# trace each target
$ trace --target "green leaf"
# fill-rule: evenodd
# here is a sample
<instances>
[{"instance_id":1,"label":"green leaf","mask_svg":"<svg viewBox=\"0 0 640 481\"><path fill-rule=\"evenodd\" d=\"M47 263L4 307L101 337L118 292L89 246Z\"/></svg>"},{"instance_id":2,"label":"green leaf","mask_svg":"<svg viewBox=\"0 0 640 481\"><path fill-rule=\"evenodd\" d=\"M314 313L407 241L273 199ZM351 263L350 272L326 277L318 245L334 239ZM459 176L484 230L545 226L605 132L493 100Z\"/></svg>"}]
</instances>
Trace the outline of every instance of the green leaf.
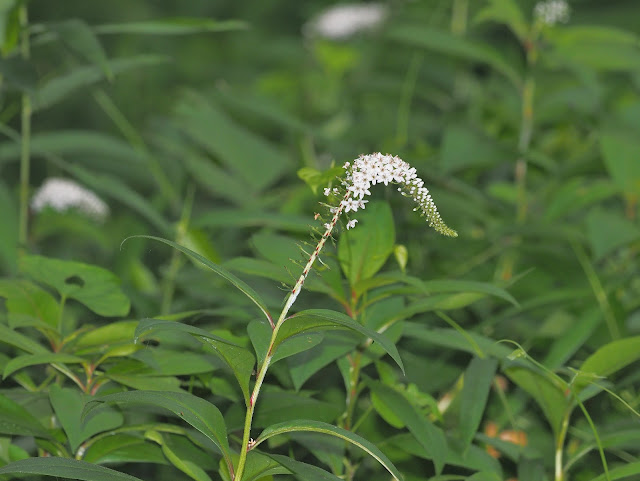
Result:
<instances>
[{"instance_id":1,"label":"green leaf","mask_svg":"<svg viewBox=\"0 0 640 481\"><path fill-rule=\"evenodd\" d=\"M222 164L233 175L229 177L240 181L242 188L239 194L246 199L250 199L280 178L290 168L291 162L287 154L270 141L238 124L233 120L217 105L209 99L190 91L176 106L176 122L182 132L193 142L204 149ZM207 163L212 164L209 158Z\"/></svg>"},{"instance_id":2,"label":"green leaf","mask_svg":"<svg viewBox=\"0 0 640 481\"><path fill-rule=\"evenodd\" d=\"M383 335L377 332L363 326L349 317L341 313L334 311L322 309L314 309L300 312L288 318L282 325L277 335L274 350L285 340L293 336L298 335L304 332L310 332L331 329L341 329L345 328L361 334L373 340L388 353L401 369L404 369L398 352L396 346Z\"/></svg>"},{"instance_id":3,"label":"green leaf","mask_svg":"<svg viewBox=\"0 0 640 481\"><path fill-rule=\"evenodd\" d=\"M545 35L547 39L553 46L559 62L566 67L567 64L576 64L598 70L627 72L640 62L640 52L638 48L638 37L634 33L607 26L587 25L573 25L548 30Z\"/></svg>"},{"instance_id":4,"label":"green leaf","mask_svg":"<svg viewBox=\"0 0 640 481\"><path fill-rule=\"evenodd\" d=\"M570 359L576 351L586 343L596 329L602 322L602 311L599 309L593 309L584 313L571 323L570 327L553 341L542 364L549 369L553 370L558 368Z\"/></svg>"},{"instance_id":5,"label":"green leaf","mask_svg":"<svg viewBox=\"0 0 640 481\"><path fill-rule=\"evenodd\" d=\"M34 436L44 438L50 438L49 433L41 423L21 405L13 401L0 393L0 433L4 434L24 436Z\"/></svg>"},{"instance_id":6,"label":"green leaf","mask_svg":"<svg viewBox=\"0 0 640 481\"><path fill-rule=\"evenodd\" d=\"M17 271L18 233L18 207L13 188L10 189L5 182L0 181L0 268L3 272L13 274Z\"/></svg>"},{"instance_id":7,"label":"green leaf","mask_svg":"<svg viewBox=\"0 0 640 481\"><path fill-rule=\"evenodd\" d=\"M10 327L20 327L29 326L51 328L57 329L60 316L60 308L58 303L54 297L48 292L28 281L24 280L17 280L0 279L0 297L6 297L5 305L9 314L8 319Z\"/></svg>"},{"instance_id":8,"label":"green leaf","mask_svg":"<svg viewBox=\"0 0 640 481\"><path fill-rule=\"evenodd\" d=\"M83 423L81 418L86 399L90 399L90 397L84 395L76 389L72 388L62 388L55 384L50 387L49 394L50 401L60 424L67 435L72 451L75 453L82 442L96 434L104 431L108 431L119 427L123 422L123 417L121 413L113 409L103 410Z\"/></svg>"},{"instance_id":9,"label":"green leaf","mask_svg":"<svg viewBox=\"0 0 640 481\"><path fill-rule=\"evenodd\" d=\"M183 332L192 335L211 347L214 353L219 357L230 367L240 386L247 405L249 401L249 385L255 362L255 358L249 351L242 347L236 345L232 342L228 340L196 327L172 321L164 321L152 319L143 319L139 324L135 332L136 338L141 338L150 335L155 332L164 331Z\"/></svg>"},{"instance_id":10,"label":"green leaf","mask_svg":"<svg viewBox=\"0 0 640 481\"><path fill-rule=\"evenodd\" d=\"M431 423L428 418L409 402L403 394L384 384L379 382L369 382L367 383L379 400L401 420L422 446L434 463L436 474L440 474L444 468L448 453L448 448L446 438L443 431Z\"/></svg>"},{"instance_id":11,"label":"green leaf","mask_svg":"<svg viewBox=\"0 0 640 481\"><path fill-rule=\"evenodd\" d=\"M25 367L42 364L47 364L82 363L87 361L80 357L74 355L62 353L40 353L38 354L34 354L19 356L12 359L5 366L3 374L3 379L5 379L15 372Z\"/></svg>"},{"instance_id":12,"label":"green leaf","mask_svg":"<svg viewBox=\"0 0 640 481\"><path fill-rule=\"evenodd\" d=\"M55 32L68 48L83 57L90 62L100 67L107 78L111 79L113 75L105 52L100 42L86 22L78 19L72 19L61 22L47 25L48 30Z\"/></svg>"},{"instance_id":13,"label":"green leaf","mask_svg":"<svg viewBox=\"0 0 640 481\"><path fill-rule=\"evenodd\" d=\"M260 297L251 287L241 280L225 269L193 251L174 242L169 240L153 236L143 235L137 235L126 238L124 242L132 238L146 238L158 241L166 244L182 252L191 258L198 261L228 281L240 290L256 304L265 315L268 320L272 319L264 301Z\"/></svg>"},{"instance_id":14,"label":"green leaf","mask_svg":"<svg viewBox=\"0 0 640 481\"><path fill-rule=\"evenodd\" d=\"M507 25L520 40L524 40L527 37L528 27L523 14L518 4L515 0L490 0L488 5L481 9L474 18L474 22L491 21L499 22Z\"/></svg>"},{"instance_id":15,"label":"green leaf","mask_svg":"<svg viewBox=\"0 0 640 481\"><path fill-rule=\"evenodd\" d=\"M506 369L505 372L509 378L532 397L541 408L553 430L555 436L560 432L563 417L569 401L562 389L548 379L545 375L527 368L518 366Z\"/></svg>"},{"instance_id":16,"label":"green leaf","mask_svg":"<svg viewBox=\"0 0 640 481\"><path fill-rule=\"evenodd\" d=\"M130 343L134 339L136 328L139 324L138 321L118 321L93 329L86 333L80 336L76 344L77 348L101 348L106 345L111 345L123 343Z\"/></svg>"},{"instance_id":17,"label":"green leaf","mask_svg":"<svg viewBox=\"0 0 640 481\"><path fill-rule=\"evenodd\" d=\"M171 232L171 229L167 221L159 214L157 210L150 201L134 189L125 183L120 176L101 173L96 173L91 170L82 167L65 161L59 157L45 154L48 159L61 168L69 172L76 178L97 192L121 202L128 207L138 213L160 231L166 233Z\"/></svg>"},{"instance_id":18,"label":"green leaf","mask_svg":"<svg viewBox=\"0 0 640 481\"><path fill-rule=\"evenodd\" d=\"M291 472L283 467L277 462L272 459L268 456L256 451L250 451L247 455L244 473L241 481L272 481L272 476L279 474L288 474ZM220 473L224 481L230 481L231 477L228 469L225 465L221 465ZM234 461L236 461L237 456L234 456Z\"/></svg>"},{"instance_id":19,"label":"green leaf","mask_svg":"<svg viewBox=\"0 0 640 481\"><path fill-rule=\"evenodd\" d=\"M203 434L219 448L226 460L230 464L230 454L226 428L224 420L217 407L203 399L185 392L135 391L128 391L99 397L86 404L85 411L85 416L100 403L136 404L149 405L166 409L172 412Z\"/></svg>"},{"instance_id":20,"label":"green leaf","mask_svg":"<svg viewBox=\"0 0 640 481\"><path fill-rule=\"evenodd\" d=\"M193 460L188 458L185 452L176 452L171 442L166 442L171 438L167 435L166 437L156 431L148 431L145 435L146 439L151 439L160 445L163 453L173 465L192 479L196 481L211 481L211 479L201 467Z\"/></svg>"},{"instance_id":21,"label":"green leaf","mask_svg":"<svg viewBox=\"0 0 640 481\"><path fill-rule=\"evenodd\" d=\"M284 422L293 418L298 418L311 419L315 421L331 422L338 418L341 412L341 408L337 404L318 400L301 394L279 391L266 391L261 393L259 401L256 407L253 424L254 427L265 427L277 423Z\"/></svg>"},{"instance_id":22,"label":"green leaf","mask_svg":"<svg viewBox=\"0 0 640 481\"><path fill-rule=\"evenodd\" d=\"M36 92L33 99L33 110L35 111L44 109L50 107L59 102L72 93L82 87L88 86L97 82L104 78L104 68L101 66L81 66L61 76L50 79L39 89ZM154 55L142 55L134 57L112 60L108 61L107 65L111 72L116 75L129 70L146 66L157 65L166 61L166 58Z\"/></svg>"},{"instance_id":23,"label":"green leaf","mask_svg":"<svg viewBox=\"0 0 640 481\"><path fill-rule=\"evenodd\" d=\"M55 288L61 296L77 300L96 313L103 316L120 316L125 315L129 312L130 302L120 288L120 280L109 271L96 266L75 262L55 259L39 256L26 256L21 259L20 266L21 271L38 281Z\"/></svg>"},{"instance_id":24,"label":"green leaf","mask_svg":"<svg viewBox=\"0 0 640 481\"><path fill-rule=\"evenodd\" d=\"M499 343L494 340L469 331L466 332L466 336L454 329L443 328L431 329L421 324L410 322L404 323L404 336L409 339L417 339L423 342L469 353L475 355L478 345L483 353L501 359L505 359L513 350Z\"/></svg>"},{"instance_id":25,"label":"green leaf","mask_svg":"<svg viewBox=\"0 0 640 481\"><path fill-rule=\"evenodd\" d=\"M0 323L0 343L8 344L30 353L48 353L49 351L31 338L11 329Z\"/></svg>"},{"instance_id":26,"label":"green leaf","mask_svg":"<svg viewBox=\"0 0 640 481\"><path fill-rule=\"evenodd\" d=\"M446 127L442 143L440 157L440 164L443 172L449 174L471 168L489 168L504 158L516 154L501 145L494 139L487 136L476 129L464 124L454 124Z\"/></svg>"},{"instance_id":27,"label":"green leaf","mask_svg":"<svg viewBox=\"0 0 640 481\"><path fill-rule=\"evenodd\" d=\"M584 361L580 367L579 371L584 376L579 376L575 383L578 390L584 388L588 383L589 378L596 377L606 377L611 375L630 364L640 359L640 336L636 336L628 338L614 341L601 347Z\"/></svg>"},{"instance_id":28,"label":"green leaf","mask_svg":"<svg viewBox=\"0 0 640 481\"><path fill-rule=\"evenodd\" d=\"M324 171L321 171L311 167L303 167L297 171L297 175L301 179L310 187L314 194L317 194L318 190L336 182L338 177L344 177L345 169L337 165L336 167L332 167Z\"/></svg>"},{"instance_id":29,"label":"green leaf","mask_svg":"<svg viewBox=\"0 0 640 481\"><path fill-rule=\"evenodd\" d=\"M486 63L502 74L516 86L521 84L520 74L504 59L498 51L480 42L458 36L442 30L438 30L423 26L405 25L398 25L389 30L387 35L393 40L406 45L420 47L435 51L439 53L473 61Z\"/></svg>"},{"instance_id":30,"label":"green leaf","mask_svg":"<svg viewBox=\"0 0 640 481\"><path fill-rule=\"evenodd\" d=\"M509 302L515 306L519 307L518 303L512 295L504 289L498 286L485 282L458 280L435 280L431 281L421 281L420 285L424 292L428 294L445 293L477 293L489 295L497 297Z\"/></svg>"},{"instance_id":31,"label":"green leaf","mask_svg":"<svg viewBox=\"0 0 640 481\"><path fill-rule=\"evenodd\" d=\"M474 357L466 370L464 374L464 382L461 397L459 427L464 450L470 445L482 419L488 399L491 386L497 366L497 360L491 359Z\"/></svg>"},{"instance_id":32,"label":"green leaf","mask_svg":"<svg viewBox=\"0 0 640 481\"><path fill-rule=\"evenodd\" d=\"M288 469L297 478L302 481L341 481L343 478L338 477L318 467L298 461L286 456L272 454L268 456L276 461L281 465Z\"/></svg>"},{"instance_id":33,"label":"green leaf","mask_svg":"<svg viewBox=\"0 0 640 481\"><path fill-rule=\"evenodd\" d=\"M355 286L358 282L373 277L383 266L393 251L395 240L395 231L391 209L387 203L381 202L371 202L363 213L358 215L359 224L357 229L349 230L342 233L338 242L338 260L351 286Z\"/></svg>"},{"instance_id":34,"label":"green leaf","mask_svg":"<svg viewBox=\"0 0 640 481\"><path fill-rule=\"evenodd\" d=\"M375 445L363 438L351 432L329 424L317 421L303 420L294 420L270 426L262 432L255 442L254 447L266 440L276 435L295 432L316 432L326 434L340 438L362 449L383 465L392 476L398 481L402 481L402 476L393 464Z\"/></svg>"},{"instance_id":35,"label":"green leaf","mask_svg":"<svg viewBox=\"0 0 640 481\"><path fill-rule=\"evenodd\" d=\"M294 355L312 348L320 343L323 339L323 334L315 332L311 332L292 336L278 344L271 361L271 365L284 358ZM263 363L268 351L272 330L269 324L262 319L253 321L248 325L248 333L258 359L258 366Z\"/></svg>"},{"instance_id":36,"label":"green leaf","mask_svg":"<svg viewBox=\"0 0 640 481\"><path fill-rule=\"evenodd\" d=\"M30 458L14 462L0 468L0 475L6 474L11 475L37 475L87 481L142 481L137 478L105 467L73 459L54 457L43 457L39 458Z\"/></svg>"},{"instance_id":37,"label":"green leaf","mask_svg":"<svg viewBox=\"0 0 640 481\"><path fill-rule=\"evenodd\" d=\"M95 464L119 463L136 462L154 463L161 464L168 464L162 452L160 447L146 441L137 436L117 433L113 432L108 436L97 439L89 445L83 459L86 461Z\"/></svg>"},{"instance_id":38,"label":"green leaf","mask_svg":"<svg viewBox=\"0 0 640 481\"><path fill-rule=\"evenodd\" d=\"M605 473L591 480L594 481L611 481L619 479L628 478L632 476L637 476L640 472L640 461L635 461L609 470L608 473Z\"/></svg>"},{"instance_id":39,"label":"green leaf","mask_svg":"<svg viewBox=\"0 0 640 481\"><path fill-rule=\"evenodd\" d=\"M288 360L290 375L296 390L300 390L306 381L323 368L332 362L352 351L358 345L358 338L353 335L345 335L344 331L330 332L325 333L323 342L307 351L297 354Z\"/></svg>"},{"instance_id":40,"label":"green leaf","mask_svg":"<svg viewBox=\"0 0 640 481\"><path fill-rule=\"evenodd\" d=\"M94 31L99 34L128 34L151 35L180 35L193 34L203 32L220 32L238 30L243 30L248 28L248 24L242 21L234 20L219 21L206 18L197 18L180 17L158 20L154 20L143 22L132 22L124 23L99 25L94 27Z\"/></svg>"},{"instance_id":41,"label":"green leaf","mask_svg":"<svg viewBox=\"0 0 640 481\"><path fill-rule=\"evenodd\" d=\"M634 134L621 131L614 132L606 132L600 135L600 146L603 159L606 167L613 180L623 193L638 195L640 192L640 162L637 161L640 156L640 142Z\"/></svg>"},{"instance_id":42,"label":"green leaf","mask_svg":"<svg viewBox=\"0 0 640 481\"><path fill-rule=\"evenodd\" d=\"M640 240L640 229L636 223L626 218L619 212L611 209L605 210L598 207L590 211L586 219L587 225L587 235L595 256L595 260L600 260L611 253L616 249L627 245L633 242Z\"/></svg>"}]
</instances>

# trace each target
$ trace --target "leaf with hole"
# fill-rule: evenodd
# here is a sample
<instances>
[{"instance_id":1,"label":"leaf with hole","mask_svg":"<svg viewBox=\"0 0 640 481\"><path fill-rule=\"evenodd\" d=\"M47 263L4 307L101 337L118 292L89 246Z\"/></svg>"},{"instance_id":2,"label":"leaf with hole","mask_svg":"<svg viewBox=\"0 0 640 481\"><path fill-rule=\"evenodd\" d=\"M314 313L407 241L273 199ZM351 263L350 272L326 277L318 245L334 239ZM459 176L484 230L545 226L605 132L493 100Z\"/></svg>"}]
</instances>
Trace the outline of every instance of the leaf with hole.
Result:
<instances>
[{"instance_id":1,"label":"leaf with hole","mask_svg":"<svg viewBox=\"0 0 640 481\"><path fill-rule=\"evenodd\" d=\"M20 270L33 279L55 288L61 296L77 300L97 314L104 316L123 316L129 312L130 304L129 300L120 288L120 281L114 274L107 270L99 267L78 262L68 261L39 256L24 256L20 262Z\"/></svg>"}]
</instances>

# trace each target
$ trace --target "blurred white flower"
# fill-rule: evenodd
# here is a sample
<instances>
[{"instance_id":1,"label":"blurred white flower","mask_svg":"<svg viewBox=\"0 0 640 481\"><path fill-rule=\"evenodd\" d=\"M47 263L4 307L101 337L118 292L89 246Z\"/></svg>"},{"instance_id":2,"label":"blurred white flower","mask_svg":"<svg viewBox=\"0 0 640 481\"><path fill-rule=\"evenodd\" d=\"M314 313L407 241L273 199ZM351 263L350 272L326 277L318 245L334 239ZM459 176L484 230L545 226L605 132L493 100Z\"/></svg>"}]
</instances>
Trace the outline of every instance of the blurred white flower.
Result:
<instances>
[{"instance_id":1,"label":"blurred white flower","mask_svg":"<svg viewBox=\"0 0 640 481\"><path fill-rule=\"evenodd\" d=\"M96 220L103 221L109 214L109 207L96 194L73 181L68 179L54 177L46 180L34 195L31 202L31 206L34 211L38 212L48 207L60 212L75 208Z\"/></svg>"},{"instance_id":2,"label":"blurred white flower","mask_svg":"<svg viewBox=\"0 0 640 481\"><path fill-rule=\"evenodd\" d=\"M305 34L314 35L335 40L342 40L352 36L359 32L372 29L381 24L386 18L388 14L388 9L384 5L377 3L369 3L365 4L339 4L326 9L305 25L304 30Z\"/></svg>"},{"instance_id":3,"label":"blurred white flower","mask_svg":"<svg viewBox=\"0 0 640 481\"><path fill-rule=\"evenodd\" d=\"M534 8L534 17L547 25L554 25L560 22L564 23L568 22L570 14L570 10L569 6L565 0L545 0L547 1L537 3Z\"/></svg>"}]
</instances>

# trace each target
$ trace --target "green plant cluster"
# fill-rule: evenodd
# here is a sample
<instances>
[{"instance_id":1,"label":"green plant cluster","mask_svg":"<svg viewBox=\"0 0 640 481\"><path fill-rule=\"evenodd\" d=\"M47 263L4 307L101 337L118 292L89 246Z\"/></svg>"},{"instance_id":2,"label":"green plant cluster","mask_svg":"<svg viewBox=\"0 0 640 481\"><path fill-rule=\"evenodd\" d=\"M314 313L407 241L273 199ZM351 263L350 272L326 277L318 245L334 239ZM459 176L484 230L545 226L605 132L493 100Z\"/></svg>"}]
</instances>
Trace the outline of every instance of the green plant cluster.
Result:
<instances>
[{"instance_id":1,"label":"green plant cluster","mask_svg":"<svg viewBox=\"0 0 640 481\"><path fill-rule=\"evenodd\" d=\"M640 477L640 35L640 5L635 1L430 0L356 4L378 10L376 25L358 32L322 33L321 20L326 1L225 2L0 0L0 476L1 480L21 479L254 481L401 480L547 481L636 479ZM389 152L414 166L457 238L440 237L392 186L375 185L355 224L333 219L336 204L322 192L340 185L343 164L369 152ZM59 181L46 201L46 184Z\"/></svg>"}]
</instances>

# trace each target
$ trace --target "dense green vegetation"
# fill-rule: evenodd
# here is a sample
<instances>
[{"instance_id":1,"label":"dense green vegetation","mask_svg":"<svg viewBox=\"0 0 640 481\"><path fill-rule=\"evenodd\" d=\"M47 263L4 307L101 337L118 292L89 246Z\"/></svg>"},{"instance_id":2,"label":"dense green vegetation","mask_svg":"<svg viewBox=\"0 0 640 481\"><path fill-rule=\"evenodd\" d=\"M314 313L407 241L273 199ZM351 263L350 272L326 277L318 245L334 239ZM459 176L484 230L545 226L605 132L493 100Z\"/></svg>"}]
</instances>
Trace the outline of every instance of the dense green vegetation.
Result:
<instances>
[{"instance_id":1,"label":"dense green vegetation","mask_svg":"<svg viewBox=\"0 0 640 481\"><path fill-rule=\"evenodd\" d=\"M640 219L640 5L635 1L426 0L352 4L351 21L322 17L329 5L322 1L264 0L260 2L159 1L0 0L0 372L0 478L111 480L370 480L610 480L640 478ZM367 157L379 172L403 158L426 184L446 227L423 196L413 204L419 184L400 175L362 184L355 158L378 151L390 156ZM367 203L356 211L358 191L344 190L357 183Z\"/></svg>"}]
</instances>

